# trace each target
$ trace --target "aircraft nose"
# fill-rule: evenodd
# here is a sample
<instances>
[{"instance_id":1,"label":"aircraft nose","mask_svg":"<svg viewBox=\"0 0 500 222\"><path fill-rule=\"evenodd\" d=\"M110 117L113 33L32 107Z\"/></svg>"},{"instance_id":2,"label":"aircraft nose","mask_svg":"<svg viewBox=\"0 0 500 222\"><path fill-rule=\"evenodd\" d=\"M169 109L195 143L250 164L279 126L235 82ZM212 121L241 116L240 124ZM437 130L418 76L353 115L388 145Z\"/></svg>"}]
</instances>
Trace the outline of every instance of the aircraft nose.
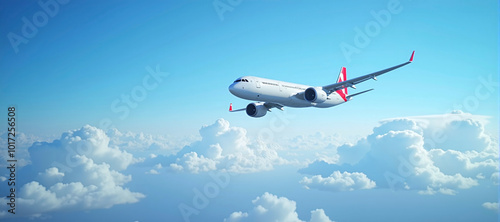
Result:
<instances>
[{"instance_id":1,"label":"aircraft nose","mask_svg":"<svg viewBox=\"0 0 500 222\"><path fill-rule=\"evenodd\" d=\"M241 85L238 84L240 83L234 83L230 85L228 89L229 89L230 93L236 96L238 96L241 92Z\"/></svg>"},{"instance_id":2,"label":"aircraft nose","mask_svg":"<svg viewBox=\"0 0 500 222\"><path fill-rule=\"evenodd\" d=\"M230 92L234 95L236 90L234 86L236 84L234 83L232 84L228 87L228 88Z\"/></svg>"}]
</instances>

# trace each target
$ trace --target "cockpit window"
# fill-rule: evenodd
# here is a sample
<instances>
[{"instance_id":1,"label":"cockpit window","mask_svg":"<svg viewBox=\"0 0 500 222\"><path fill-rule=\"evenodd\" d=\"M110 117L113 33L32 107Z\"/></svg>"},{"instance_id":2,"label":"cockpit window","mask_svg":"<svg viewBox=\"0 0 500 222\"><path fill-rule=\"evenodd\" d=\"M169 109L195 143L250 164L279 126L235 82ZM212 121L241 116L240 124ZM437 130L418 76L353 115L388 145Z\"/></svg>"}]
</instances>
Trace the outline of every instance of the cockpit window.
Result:
<instances>
[{"instance_id":1,"label":"cockpit window","mask_svg":"<svg viewBox=\"0 0 500 222\"><path fill-rule=\"evenodd\" d=\"M246 79L238 79L233 82L250 82Z\"/></svg>"}]
</instances>

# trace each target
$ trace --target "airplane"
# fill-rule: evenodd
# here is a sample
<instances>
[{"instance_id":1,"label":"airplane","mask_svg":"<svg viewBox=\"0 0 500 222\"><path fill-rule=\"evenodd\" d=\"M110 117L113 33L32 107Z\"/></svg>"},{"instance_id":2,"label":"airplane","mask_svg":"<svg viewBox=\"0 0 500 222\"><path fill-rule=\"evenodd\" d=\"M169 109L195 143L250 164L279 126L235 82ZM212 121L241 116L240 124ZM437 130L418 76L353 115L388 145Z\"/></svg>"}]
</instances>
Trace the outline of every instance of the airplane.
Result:
<instances>
[{"instance_id":1,"label":"airplane","mask_svg":"<svg viewBox=\"0 0 500 222\"><path fill-rule=\"evenodd\" d=\"M267 112L274 108L282 110L284 106L291 107L309 107L326 108L335 106L350 101L353 97L374 90L370 89L350 95L346 92L348 87L356 89L356 84L366 81L370 79L377 80L377 76L381 75L409 64L413 61L415 51L413 51L410 58L407 62L379 71L351 79L346 80L346 67L341 67L336 83L320 87L316 87L251 76L244 76L236 79L229 87L229 91L237 97L248 100L257 101L249 104L245 108L233 110L232 103L230 104L229 111L231 112L246 111L248 116L257 118L265 116Z\"/></svg>"}]
</instances>

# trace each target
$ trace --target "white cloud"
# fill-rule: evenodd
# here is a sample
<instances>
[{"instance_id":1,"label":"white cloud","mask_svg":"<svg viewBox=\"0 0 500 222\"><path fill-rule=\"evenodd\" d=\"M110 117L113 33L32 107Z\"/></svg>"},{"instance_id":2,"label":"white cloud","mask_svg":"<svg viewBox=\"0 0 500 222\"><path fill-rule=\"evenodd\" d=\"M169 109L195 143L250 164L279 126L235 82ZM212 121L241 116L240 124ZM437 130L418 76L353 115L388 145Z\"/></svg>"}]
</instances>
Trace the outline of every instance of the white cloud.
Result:
<instances>
[{"instance_id":1,"label":"white cloud","mask_svg":"<svg viewBox=\"0 0 500 222\"><path fill-rule=\"evenodd\" d=\"M272 149L263 143L252 141L247 137L247 133L245 129L238 127L230 127L229 122L223 119L219 119L214 124L207 126L203 126L200 130L201 140L193 143L183 148L177 155L177 160L170 164L170 169L176 171L186 171L192 173L197 173L216 170L224 170L235 173L247 173L273 169L273 165L286 163L286 161L278 156L276 150Z\"/></svg>"},{"instance_id":2,"label":"white cloud","mask_svg":"<svg viewBox=\"0 0 500 222\"><path fill-rule=\"evenodd\" d=\"M447 195L455 195L457 192L455 190L446 188L441 188L435 189L428 186L426 190L420 190L419 189L418 194L425 195L433 195L439 192L439 193Z\"/></svg>"},{"instance_id":3,"label":"white cloud","mask_svg":"<svg viewBox=\"0 0 500 222\"><path fill-rule=\"evenodd\" d=\"M432 195L436 194L436 191L432 188L428 186L426 190L422 190L418 191L419 194L424 195Z\"/></svg>"},{"instance_id":4,"label":"white cloud","mask_svg":"<svg viewBox=\"0 0 500 222\"><path fill-rule=\"evenodd\" d=\"M476 178L479 179L485 179L484 175L481 173L480 173L476 175Z\"/></svg>"},{"instance_id":5,"label":"white cloud","mask_svg":"<svg viewBox=\"0 0 500 222\"><path fill-rule=\"evenodd\" d=\"M180 171L185 170L192 173L196 173L216 170L217 168L216 166L218 162L215 160L208 158L203 157L205 156L200 156L195 152L191 152L183 155L182 157L177 159L177 163L172 163L171 166L172 169Z\"/></svg>"},{"instance_id":6,"label":"white cloud","mask_svg":"<svg viewBox=\"0 0 500 222\"><path fill-rule=\"evenodd\" d=\"M380 126L374 128L373 133L353 144L348 144L338 147L337 152L339 158L336 164L327 164L326 168L317 162L302 171L316 176L315 180L326 179L317 175L325 175L329 172L338 171L361 172L376 183L377 187L416 190L421 194L431 194L440 193L450 195L456 194L458 189L467 189L478 185L480 181L489 181L483 175L491 175L498 171L498 150L491 148L497 146L496 142L484 132L483 122L480 117L477 121L473 115L457 112L450 114L438 116L401 118L382 121ZM306 178L310 181L314 178Z\"/></svg>"},{"instance_id":7,"label":"white cloud","mask_svg":"<svg viewBox=\"0 0 500 222\"><path fill-rule=\"evenodd\" d=\"M428 150L432 149L453 150L464 152L473 150L480 151L491 149L495 145L492 140L493 139L484 132L484 125L488 123L488 117L478 115L474 115L457 110L447 114L441 115L417 116L404 118L414 121L420 129L425 139L425 148Z\"/></svg>"},{"instance_id":8,"label":"white cloud","mask_svg":"<svg viewBox=\"0 0 500 222\"><path fill-rule=\"evenodd\" d=\"M50 167L52 168L48 168L43 172L38 173L38 178L37 176L38 181L42 182L46 184L53 184L57 182L61 182L62 181L65 174L63 172L59 172L59 169L55 167Z\"/></svg>"},{"instance_id":9,"label":"white cloud","mask_svg":"<svg viewBox=\"0 0 500 222\"><path fill-rule=\"evenodd\" d=\"M140 161L131 154L116 147L110 147L107 135L102 130L87 125L80 129L67 132L62 134L61 138L50 143L44 142L36 142L28 149L31 157L31 164L24 167L20 173L28 178L33 178L37 181L32 181L20 186L16 204L19 210L16 215L38 217L49 212L63 210L84 210L106 208L119 204L135 203L145 196L141 193L133 192L123 186L132 180L132 176L123 174L118 171L126 169L129 165Z\"/></svg>"},{"instance_id":10,"label":"white cloud","mask_svg":"<svg viewBox=\"0 0 500 222\"><path fill-rule=\"evenodd\" d=\"M371 146L376 140L380 139L380 136L392 131L392 132L405 131L410 131L420 135L422 134L422 129L418 127L417 123L414 121L406 119L394 119L390 121L382 121L380 126L374 128L373 133L365 138L361 138L354 144L349 143L342 145L337 148L337 152L339 156L339 160L338 164L356 164L371 150Z\"/></svg>"},{"instance_id":11,"label":"white cloud","mask_svg":"<svg viewBox=\"0 0 500 222\"><path fill-rule=\"evenodd\" d=\"M149 170L151 171L146 172L146 174L156 174L154 175L159 174L160 174L157 170L153 169Z\"/></svg>"},{"instance_id":12,"label":"white cloud","mask_svg":"<svg viewBox=\"0 0 500 222\"><path fill-rule=\"evenodd\" d=\"M500 208L498 208L498 202L485 202L484 204L483 202L483 207L489 210L494 210L492 211L500 212Z\"/></svg>"},{"instance_id":13,"label":"white cloud","mask_svg":"<svg viewBox=\"0 0 500 222\"><path fill-rule=\"evenodd\" d=\"M163 168L163 167L161 163L159 163L155 165L153 169L150 169L150 170L145 173L147 174L159 174L161 173L157 171Z\"/></svg>"},{"instance_id":14,"label":"white cloud","mask_svg":"<svg viewBox=\"0 0 500 222\"><path fill-rule=\"evenodd\" d=\"M338 161L335 163L339 164L343 164L346 163L351 164L355 164L359 162L369 150L370 149L370 145L367 140L366 138L362 138L355 144L350 144L350 143L342 145L337 148Z\"/></svg>"},{"instance_id":15,"label":"white cloud","mask_svg":"<svg viewBox=\"0 0 500 222\"><path fill-rule=\"evenodd\" d=\"M74 167L76 164L75 160L70 157L77 155L83 155L91 159L97 163L108 163L112 169L121 170L125 169L131 164L136 163L141 161L142 159L134 158L133 155L117 147L113 147L109 146L109 137L105 134L103 130L87 125L79 129L70 131L62 134L61 138L50 143L42 142L34 143L29 149L32 163L44 169L54 166L53 165L56 160L59 165L63 165L69 168ZM59 169L64 171L69 169ZM49 156L52 158L45 158Z\"/></svg>"},{"instance_id":16,"label":"white cloud","mask_svg":"<svg viewBox=\"0 0 500 222\"><path fill-rule=\"evenodd\" d=\"M486 202L482 204L483 207L487 209L499 212L500 211L498 202Z\"/></svg>"},{"instance_id":17,"label":"white cloud","mask_svg":"<svg viewBox=\"0 0 500 222\"><path fill-rule=\"evenodd\" d=\"M273 222L277 221L298 222L303 222L298 217L296 210L296 202L285 197L278 197L275 195L266 192L262 196L258 197L252 201L254 208L249 212L234 212L227 218L223 220L229 222L244 221L250 221ZM328 216L326 216L323 209L317 209L312 211L311 212L311 222L331 222Z\"/></svg>"},{"instance_id":18,"label":"white cloud","mask_svg":"<svg viewBox=\"0 0 500 222\"><path fill-rule=\"evenodd\" d=\"M316 175L310 178L309 177L305 177L299 182L307 187L306 188L316 189L330 191L350 191L362 189L371 189L375 187L376 183L368 178L365 174L356 172L352 173L347 172L341 173L339 171L335 171L329 176L324 178L320 175Z\"/></svg>"},{"instance_id":19,"label":"white cloud","mask_svg":"<svg viewBox=\"0 0 500 222\"><path fill-rule=\"evenodd\" d=\"M172 162L169 166L171 170L176 171L180 171L178 172L185 170L183 169L185 168L180 165L173 163Z\"/></svg>"},{"instance_id":20,"label":"white cloud","mask_svg":"<svg viewBox=\"0 0 500 222\"><path fill-rule=\"evenodd\" d=\"M126 176L116 171L110 169L109 165L105 163L97 164L90 159L84 156L74 156L80 163L71 174L73 178L68 179L65 183L59 182L49 186L45 186L36 181L29 182L21 187L18 199L19 213L26 216L37 215L51 211L67 209L76 210L83 210L104 208L108 208L118 204L135 203L145 196L139 193L132 192L122 186L131 180L131 176ZM48 168L45 174L60 175L54 168ZM75 181L76 177L80 181Z\"/></svg>"},{"instance_id":21,"label":"white cloud","mask_svg":"<svg viewBox=\"0 0 500 222\"><path fill-rule=\"evenodd\" d=\"M311 211L311 218L310 222L332 222L328 216L325 213L323 209L318 209Z\"/></svg>"},{"instance_id":22,"label":"white cloud","mask_svg":"<svg viewBox=\"0 0 500 222\"><path fill-rule=\"evenodd\" d=\"M77 149L80 148L86 149L90 152L85 153L86 156L92 159L97 162L104 162L109 164L113 168L121 170L125 169L131 164L139 161L138 159L134 159L131 154L116 147L109 146L110 138L101 130L87 125L80 129L81 130L72 131L63 136L61 140L62 143L68 146L72 146Z\"/></svg>"},{"instance_id":23,"label":"white cloud","mask_svg":"<svg viewBox=\"0 0 500 222\"><path fill-rule=\"evenodd\" d=\"M229 222L235 222L242 221L246 218L248 217L248 213L244 213L240 211L236 212L231 213L229 217L223 220L226 222L226 221Z\"/></svg>"},{"instance_id":24,"label":"white cloud","mask_svg":"<svg viewBox=\"0 0 500 222\"><path fill-rule=\"evenodd\" d=\"M499 182L500 177L500 173L498 172L494 172L496 173L492 173L492 176L491 174L490 179L494 185L499 185L500 181Z\"/></svg>"},{"instance_id":25,"label":"white cloud","mask_svg":"<svg viewBox=\"0 0 500 222\"><path fill-rule=\"evenodd\" d=\"M456 193L456 191L452 189L446 188L440 188L439 191L440 193L448 195L455 195Z\"/></svg>"},{"instance_id":26,"label":"white cloud","mask_svg":"<svg viewBox=\"0 0 500 222\"><path fill-rule=\"evenodd\" d=\"M411 130L404 130L402 131L389 131L384 134L378 135L370 142L371 148L364 158L360 161L360 165L369 166L373 167L372 170L377 170L383 177L378 176L375 180L379 185L384 183L393 188L399 185L406 189L410 189L423 190L429 187L442 190L462 188L460 189L466 189L478 184L475 179L463 177L459 174L448 175L441 172L439 168L435 166L429 155L428 151L423 148L423 136ZM441 192L445 194L452 194L449 192Z\"/></svg>"},{"instance_id":27,"label":"white cloud","mask_svg":"<svg viewBox=\"0 0 500 222\"><path fill-rule=\"evenodd\" d=\"M65 173L59 172L58 168L54 167L52 167L47 169L46 169L44 173L40 173L40 175L47 177L48 177L52 178L51 177L61 178L65 175L63 174Z\"/></svg>"},{"instance_id":28,"label":"white cloud","mask_svg":"<svg viewBox=\"0 0 500 222\"><path fill-rule=\"evenodd\" d=\"M477 176L481 174L491 174L498 170L498 165L499 163L495 155L495 154L487 152L467 151L463 152L454 150L450 150L432 149L429 153L430 157L434 163L443 173L450 174L456 174L458 173L465 176L472 177Z\"/></svg>"}]
</instances>

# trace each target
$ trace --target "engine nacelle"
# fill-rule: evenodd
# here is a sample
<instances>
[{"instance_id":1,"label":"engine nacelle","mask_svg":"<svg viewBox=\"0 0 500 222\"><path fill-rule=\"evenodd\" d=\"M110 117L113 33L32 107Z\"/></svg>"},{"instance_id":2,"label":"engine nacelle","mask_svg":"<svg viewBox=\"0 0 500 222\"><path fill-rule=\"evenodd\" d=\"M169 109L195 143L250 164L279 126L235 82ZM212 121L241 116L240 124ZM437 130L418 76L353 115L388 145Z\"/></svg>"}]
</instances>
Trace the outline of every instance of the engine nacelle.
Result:
<instances>
[{"instance_id":1,"label":"engine nacelle","mask_svg":"<svg viewBox=\"0 0 500 222\"><path fill-rule=\"evenodd\" d=\"M251 117L261 117L265 115L266 115L268 109L265 107L263 103L251 103L247 105L246 110L247 115Z\"/></svg>"},{"instance_id":2,"label":"engine nacelle","mask_svg":"<svg viewBox=\"0 0 500 222\"><path fill-rule=\"evenodd\" d=\"M306 89L304 95L304 99L310 102L321 103L325 102L326 101L328 96L327 95L325 91L322 88L318 87L311 87Z\"/></svg>"}]
</instances>

